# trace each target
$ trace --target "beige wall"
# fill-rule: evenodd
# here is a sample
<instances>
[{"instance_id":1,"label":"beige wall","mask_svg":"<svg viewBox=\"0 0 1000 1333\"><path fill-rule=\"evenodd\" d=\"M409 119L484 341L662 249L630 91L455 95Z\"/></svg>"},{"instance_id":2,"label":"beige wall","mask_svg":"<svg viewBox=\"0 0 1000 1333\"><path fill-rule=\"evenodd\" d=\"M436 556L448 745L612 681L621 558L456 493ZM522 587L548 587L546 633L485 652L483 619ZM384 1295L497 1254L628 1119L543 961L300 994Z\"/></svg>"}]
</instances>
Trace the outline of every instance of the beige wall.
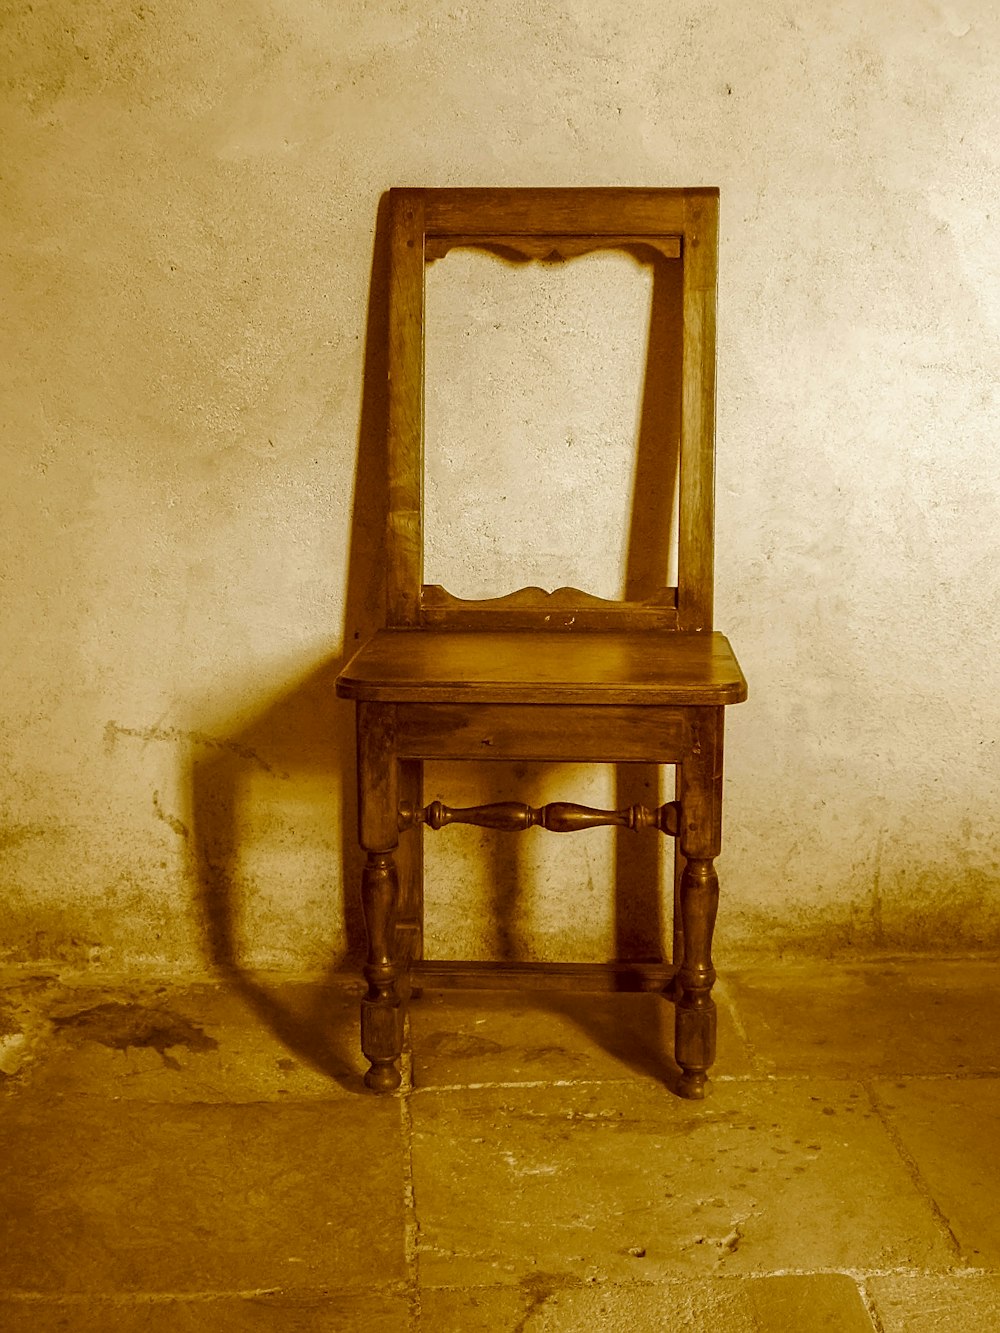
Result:
<instances>
[{"instance_id":1,"label":"beige wall","mask_svg":"<svg viewBox=\"0 0 1000 1333\"><path fill-rule=\"evenodd\" d=\"M390 184L718 184L722 191L719 376L718 613L751 678L751 702L730 712L722 949L972 946L1000 941L998 466L1000 8L991 0L824 3L438 2L40 0L3 8L4 553L0 947L7 957L193 968L235 946L269 965L318 966L358 939L352 885L342 888L342 845L350 824L350 709L331 700L336 663L372 622L380 493L370 468L354 498L357 448L370 456L378 426L377 355L362 393L373 231L379 196ZM603 834L505 846L490 864L479 832L433 846L432 952L521 952L585 958L652 948L642 902L621 902L617 932L603 878L612 851ZM498 774L431 773L429 795L475 799L501 785ZM561 772L503 793L601 796L601 785ZM597 437L581 432L574 453L576 482L608 468ZM478 928L485 898L509 908L504 930ZM551 423L561 408L554 392L533 397L532 414ZM527 531L542 504L536 492L512 516Z\"/></svg>"}]
</instances>

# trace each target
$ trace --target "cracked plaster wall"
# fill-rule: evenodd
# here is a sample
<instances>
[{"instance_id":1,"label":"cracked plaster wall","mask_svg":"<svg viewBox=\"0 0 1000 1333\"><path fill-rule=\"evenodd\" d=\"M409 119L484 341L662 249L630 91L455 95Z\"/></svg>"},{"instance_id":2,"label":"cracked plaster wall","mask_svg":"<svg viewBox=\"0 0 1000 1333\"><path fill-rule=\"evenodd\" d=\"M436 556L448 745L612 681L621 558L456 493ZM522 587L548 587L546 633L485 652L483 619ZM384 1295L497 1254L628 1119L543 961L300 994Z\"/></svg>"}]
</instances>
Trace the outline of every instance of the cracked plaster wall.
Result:
<instances>
[{"instance_id":1,"label":"cracked plaster wall","mask_svg":"<svg viewBox=\"0 0 1000 1333\"><path fill-rule=\"evenodd\" d=\"M352 886L343 892L341 848L351 821L349 708L331 705L331 667L374 620L377 490L363 478L351 540L373 230L379 196L390 184L718 184L722 191L719 372L718 623L733 639L751 683L751 702L730 712L722 949L975 946L1000 940L998 817L998 234L1000 10L989 0L816 3L493 3L139 3L45 0L3 9L3 522L3 769L0 779L1 946L7 958L191 968L231 946L266 964L319 966L358 938ZM604 957L615 950L603 833L503 850L490 877L484 836L433 846L432 952ZM588 387L572 452L571 483L615 472L594 421ZM548 556L529 539L552 502L531 487L508 512L529 564ZM561 772L501 794L602 800L608 788ZM477 800L499 775L433 773L427 796ZM552 376L530 401L532 422L561 424L566 405ZM636 320L596 283L609 348ZM506 315L535 333L538 301L521 291ZM501 932L476 926L491 895L510 909ZM484 529L472 522L442 563L465 570L461 544ZM580 553L572 523L550 541ZM526 888L513 901L509 877L520 868ZM613 407L628 423L635 393Z\"/></svg>"}]
</instances>

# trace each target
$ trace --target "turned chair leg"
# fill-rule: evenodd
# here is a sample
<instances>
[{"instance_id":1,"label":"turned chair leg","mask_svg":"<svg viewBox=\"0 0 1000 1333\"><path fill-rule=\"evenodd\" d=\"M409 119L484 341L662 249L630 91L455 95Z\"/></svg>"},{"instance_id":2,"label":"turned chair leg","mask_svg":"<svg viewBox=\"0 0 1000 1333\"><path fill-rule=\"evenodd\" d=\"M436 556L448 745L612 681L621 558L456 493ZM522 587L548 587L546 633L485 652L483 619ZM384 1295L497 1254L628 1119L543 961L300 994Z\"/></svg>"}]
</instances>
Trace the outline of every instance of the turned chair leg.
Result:
<instances>
[{"instance_id":1,"label":"turned chair leg","mask_svg":"<svg viewBox=\"0 0 1000 1333\"><path fill-rule=\"evenodd\" d=\"M715 1060L716 1028L716 1007L710 993L716 976L711 957L711 943L718 900L718 879L711 859L688 859L681 882L681 897L685 946L684 961L679 973L675 1017L675 1058L682 1071L679 1092L685 1098L700 1099L705 1096L708 1070Z\"/></svg>"},{"instance_id":2,"label":"turned chair leg","mask_svg":"<svg viewBox=\"0 0 1000 1333\"><path fill-rule=\"evenodd\" d=\"M693 751L681 766L681 849L685 862L679 889L683 956L675 985L675 1058L682 1071L679 1092L682 1097L699 1100L706 1095L708 1071L715 1059L716 1009L711 993L716 976L712 960L712 940L718 905L719 885L713 862L721 847L722 709L708 710L695 722Z\"/></svg>"},{"instance_id":3,"label":"turned chair leg","mask_svg":"<svg viewBox=\"0 0 1000 1333\"><path fill-rule=\"evenodd\" d=\"M357 711L359 838L367 856L362 875L362 904L368 939L368 951L364 974L369 989L361 1004L361 1048L370 1065L364 1081L371 1090L381 1093L393 1092L402 1083L398 1065L402 1050L406 999L409 993L407 960L401 957L397 935L400 900L399 876L394 855L399 842L398 819L399 764L395 752L395 707L363 702Z\"/></svg>"},{"instance_id":4,"label":"turned chair leg","mask_svg":"<svg viewBox=\"0 0 1000 1333\"><path fill-rule=\"evenodd\" d=\"M371 1067L365 1075L365 1084L375 1092L390 1092L399 1087L401 1080L398 1064L401 1055L405 1009L400 984L400 969L395 955L397 910L399 891L398 876L392 852L369 852L362 876L362 902L369 943L368 956L364 971L369 990L361 1005L361 1048Z\"/></svg>"}]
</instances>

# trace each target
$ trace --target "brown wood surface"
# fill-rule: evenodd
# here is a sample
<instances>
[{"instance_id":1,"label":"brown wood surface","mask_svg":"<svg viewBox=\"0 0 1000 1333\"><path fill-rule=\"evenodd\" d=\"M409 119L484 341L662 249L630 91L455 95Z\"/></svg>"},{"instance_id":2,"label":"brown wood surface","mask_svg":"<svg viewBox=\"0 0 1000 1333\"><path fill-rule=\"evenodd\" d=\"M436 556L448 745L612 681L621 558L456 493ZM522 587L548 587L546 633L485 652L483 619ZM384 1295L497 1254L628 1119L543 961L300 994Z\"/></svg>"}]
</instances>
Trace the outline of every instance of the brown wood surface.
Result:
<instances>
[{"instance_id":1,"label":"brown wood surface","mask_svg":"<svg viewBox=\"0 0 1000 1333\"><path fill-rule=\"evenodd\" d=\"M359 702L356 714L359 843L364 850L371 852L390 851L396 847L398 840L397 810L399 801L399 773L395 747L396 708L389 703Z\"/></svg>"},{"instance_id":2,"label":"brown wood surface","mask_svg":"<svg viewBox=\"0 0 1000 1333\"><path fill-rule=\"evenodd\" d=\"M539 258L562 246L568 257L592 248L654 244L670 253L679 242L683 277L682 402L680 443L679 578L675 610L662 602L613 604L609 610L581 597L579 613L549 610L561 626L581 630L608 629L617 613L623 629L706 630L712 627L714 484L715 303L719 190L706 187L689 189L398 189L390 192L390 319L388 423L389 501L387 540L388 624L462 628L534 626L545 621L525 604L466 603L450 597L443 589L422 588L423 440L423 269L426 261L455 244L505 244Z\"/></svg>"},{"instance_id":3,"label":"brown wood surface","mask_svg":"<svg viewBox=\"0 0 1000 1333\"><path fill-rule=\"evenodd\" d=\"M679 533L678 549L679 625L680 630L706 630L712 628L714 563L715 346L718 199L696 196L685 200L686 238L683 272L683 326Z\"/></svg>"},{"instance_id":4,"label":"brown wood surface","mask_svg":"<svg viewBox=\"0 0 1000 1333\"><path fill-rule=\"evenodd\" d=\"M386 568L387 618L389 625L412 625L419 619L419 592L423 579L423 429L424 223L422 191L391 192L390 233L387 453L389 463Z\"/></svg>"},{"instance_id":5,"label":"brown wood surface","mask_svg":"<svg viewBox=\"0 0 1000 1333\"><path fill-rule=\"evenodd\" d=\"M676 969L668 962L557 963L544 961L427 960L418 961L413 968L413 982L426 988L455 989L475 989L548 990L593 993L620 992L649 992L665 994L669 999L671 985Z\"/></svg>"},{"instance_id":6,"label":"brown wood surface","mask_svg":"<svg viewBox=\"0 0 1000 1333\"><path fill-rule=\"evenodd\" d=\"M560 762L640 762L666 764L678 762L687 748L689 729L686 709L647 705L641 708L605 704L589 709L583 727L579 707L571 704L531 704L400 703L396 709L396 748L401 758L526 760Z\"/></svg>"},{"instance_id":7,"label":"brown wood surface","mask_svg":"<svg viewBox=\"0 0 1000 1333\"><path fill-rule=\"evenodd\" d=\"M401 834L395 857L399 876L400 893L396 924L397 941L404 979L408 963L422 956L424 907L423 898L423 840L419 828ZM423 805L423 765L420 760L404 757L400 754L399 733L399 709L395 707L396 727L395 751L399 759L398 797L400 806L406 804Z\"/></svg>"},{"instance_id":8,"label":"brown wood surface","mask_svg":"<svg viewBox=\"0 0 1000 1333\"><path fill-rule=\"evenodd\" d=\"M463 824L509 832L522 832L535 828L561 833L579 832L599 827L617 827L632 831L656 829L670 836L679 836L680 805L674 801L656 807L639 803L612 809L588 806L572 802L558 801L539 806L517 801L493 802L470 807L451 807L437 799L425 807L405 802L399 804L399 830L409 830L420 824L437 831L452 824Z\"/></svg>"},{"instance_id":9,"label":"brown wood surface","mask_svg":"<svg viewBox=\"0 0 1000 1333\"><path fill-rule=\"evenodd\" d=\"M566 587L548 591L535 587L522 588L502 596L477 600L456 598L440 585L423 585L420 600L420 622L430 628L515 630L522 629L542 630L548 628L580 631L623 630L672 630L677 628L677 589L665 588L641 601L616 602Z\"/></svg>"},{"instance_id":10,"label":"brown wood surface","mask_svg":"<svg viewBox=\"0 0 1000 1333\"><path fill-rule=\"evenodd\" d=\"M691 746L680 767L680 803L682 811L679 841L684 860L679 893L683 940L683 959L676 978L675 1055L682 1070L681 1093L695 1100L705 1096L707 1073L715 1059L716 1009L711 993L716 976L712 956L712 943L719 897L719 881L713 863L721 848L724 708L693 710Z\"/></svg>"},{"instance_id":11,"label":"brown wood surface","mask_svg":"<svg viewBox=\"0 0 1000 1333\"><path fill-rule=\"evenodd\" d=\"M718 190L712 186L683 189L635 189L607 187L586 189L566 188L462 188L425 190L427 231L437 235L547 234L592 235L684 235L686 200L693 195L717 198Z\"/></svg>"},{"instance_id":12,"label":"brown wood surface","mask_svg":"<svg viewBox=\"0 0 1000 1333\"><path fill-rule=\"evenodd\" d=\"M737 703L746 698L746 683L726 638L720 634L666 634L659 636L636 633L567 634L556 632L462 632L419 630L386 630L378 632L349 662L338 679L337 690L342 697L398 702L524 703L693 705ZM585 716L581 715L578 731L586 728Z\"/></svg>"}]
</instances>

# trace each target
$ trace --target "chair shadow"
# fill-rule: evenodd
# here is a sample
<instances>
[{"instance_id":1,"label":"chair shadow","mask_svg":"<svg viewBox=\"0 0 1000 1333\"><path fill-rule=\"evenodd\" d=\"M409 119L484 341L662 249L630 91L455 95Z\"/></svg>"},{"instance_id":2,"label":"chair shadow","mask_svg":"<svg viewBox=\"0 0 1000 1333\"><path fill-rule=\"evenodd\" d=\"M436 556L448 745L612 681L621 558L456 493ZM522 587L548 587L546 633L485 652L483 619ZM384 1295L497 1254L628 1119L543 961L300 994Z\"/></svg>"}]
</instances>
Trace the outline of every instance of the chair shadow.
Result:
<instances>
[{"instance_id":1,"label":"chair shadow","mask_svg":"<svg viewBox=\"0 0 1000 1333\"><path fill-rule=\"evenodd\" d=\"M638 986L631 988L627 984L620 987L618 993L629 991L637 996L624 1015L622 1009L597 1003L593 992L546 992L543 1001L546 1010L574 1024L597 1046L636 1072L655 1080L675 1094L679 1091L681 1071L674 1061L672 1051L673 1005L664 996L648 992L640 995Z\"/></svg>"},{"instance_id":2,"label":"chair shadow","mask_svg":"<svg viewBox=\"0 0 1000 1333\"><path fill-rule=\"evenodd\" d=\"M343 970L359 968L366 946L359 896L350 889L360 881L361 857L357 847L354 708L335 697L335 679L354 650L385 621L381 559L387 499L385 451L387 351L387 212L383 199L376 219L367 319L358 446L349 546L342 649L260 707L252 719L228 731L213 729L210 743L197 746L188 772L192 857L203 949L211 969L241 996L277 1037L308 1065L350 1090L362 1092L356 1014L348 1030L343 1018ZM291 1003L288 993L248 962L241 932L245 890L239 874L244 789L250 775L261 772L327 781L342 793L340 826L341 882L345 885L342 930L329 932L347 942L338 954L334 949L323 981L303 992L304 1003Z\"/></svg>"},{"instance_id":3,"label":"chair shadow","mask_svg":"<svg viewBox=\"0 0 1000 1333\"><path fill-rule=\"evenodd\" d=\"M247 960L243 926L246 889L240 869L241 838L249 784L260 773L299 784L305 778L342 782L354 742L351 714L334 700L333 685L339 664L329 662L259 712L250 723L224 736L215 736L211 747L200 747L190 767L192 844L203 945L213 972L238 994L287 1048L314 1069L346 1087L360 1088L354 1034L339 1030L335 1017L344 1009L334 998L343 994L342 968L359 953L363 926L345 894L344 924L348 946L332 959L321 983L297 990L294 1001L289 987L278 984ZM258 803L252 812L258 821L262 814Z\"/></svg>"}]
</instances>

